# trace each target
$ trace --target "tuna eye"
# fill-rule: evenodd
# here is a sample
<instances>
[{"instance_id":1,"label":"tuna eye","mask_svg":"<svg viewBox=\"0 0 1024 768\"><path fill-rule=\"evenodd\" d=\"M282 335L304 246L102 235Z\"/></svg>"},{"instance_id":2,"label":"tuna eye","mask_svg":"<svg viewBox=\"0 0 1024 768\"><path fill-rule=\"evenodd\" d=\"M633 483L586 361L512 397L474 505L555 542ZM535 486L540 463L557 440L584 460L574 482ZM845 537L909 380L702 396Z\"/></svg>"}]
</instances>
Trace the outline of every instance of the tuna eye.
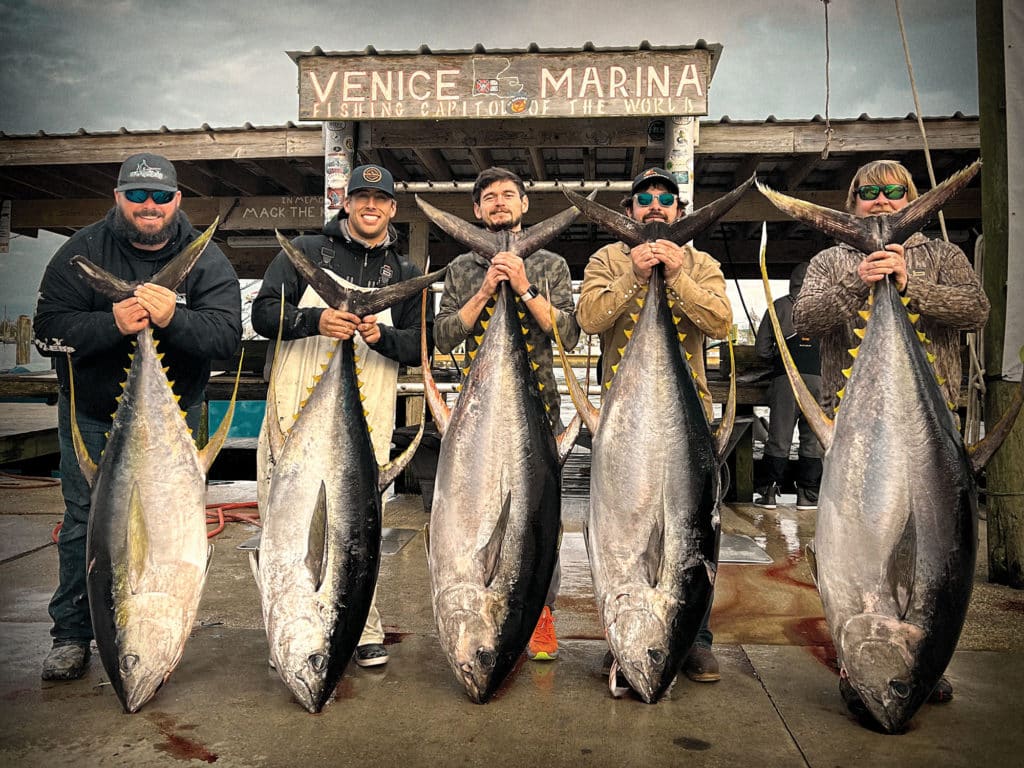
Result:
<instances>
[{"instance_id":1,"label":"tuna eye","mask_svg":"<svg viewBox=\"0 0 1024 768\"><path fill-rule=\"evenodd\" d=\"M659 649L648 649L648 656L652 664L658 666L664 665L665 657L665 653Z\"/></svg>"},{"instance_id":2,"label":"tuna eye","mask_svg":"<svg viewBox=\"0 0 1024 768\"><path fill-rule=\"evenodd\" d=\"M122 657L120 664L121 670L126 673L128 673L139 663L139 656L135 654L129 654Z\"/></svg>"},{"instance_id":3,"label":"tuna eye","mask_svg":"<svg viewBox=\"0 0 1024 768\"><path fill-rule=\"evenodd\" d=\"M490 670L494 668L496 661L496 655L491 651L483 648L478 650L477 655L476 653L478 664L484 669Z\"/></svg>"},{"instance_id":4,"label":"tuna eye","mask_svg":"<svg viewBox=\"0 0 1024 768\"><path fill-rule=\"evenodd\" d=\"M315 672L323 672L327 665L327 659L325 655L321 654L312 654L308 659L308 663Z\"/></svg>"},{"instance_id":5,"label":"tuna eye","mask_svg":"<svg viewBox=\"0 0 1024 768\"><path fill-rule=\"evenodd\" d=\"M899 699L906 699L910 696L911 690L910 686L905 682L898 680L892 680L889 684L890 691L893 696Z\"/></svg>"}]
</instances>

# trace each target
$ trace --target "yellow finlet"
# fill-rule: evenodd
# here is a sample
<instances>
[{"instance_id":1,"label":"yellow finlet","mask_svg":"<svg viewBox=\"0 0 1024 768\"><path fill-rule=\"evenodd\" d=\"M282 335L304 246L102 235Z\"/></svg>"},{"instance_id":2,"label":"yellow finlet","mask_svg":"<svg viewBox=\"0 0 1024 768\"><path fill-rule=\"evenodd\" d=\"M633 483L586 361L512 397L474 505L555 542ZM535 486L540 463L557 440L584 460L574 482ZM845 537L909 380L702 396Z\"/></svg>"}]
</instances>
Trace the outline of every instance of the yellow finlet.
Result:
<instances>
[{"instance_id":1,"label":"yellow finlet","mask_svg":"<svg viewBox=\"0 0 1024 768\"><path fill-rule=\"evenodd\" d=\"M638 321L639 317L639 313L635 314L630 314L629 316L632 321L634 324Z\"/></svg>"},{"instance_id":2,"label":"yellow finlet","mask_svg":"<svg viewBox=\"0 0 1024 768\"><path fill-rule=\"evenodd\" d=\"M633 329L628 329L624 331L624 335L626 336L627 340L630 339L633 333Z\"/></svg>"},{"instance_id":3,"label":"yellow finlet","mask_svg":"<svg viewBox=\"0 0 1024 768\"><path fill-rule=\"evenodd\" d=\"M845 387L843 387L843 388L837 391L836 395L839 400L842 400L845 396Z\"/></svg>"},{"instance_id":4,"label":"yellow finlet","mask_svg":"<svg viewBox=\"0 0 1024 768\"><path fill-rule=\"evenodd\" d=\"M520 320L524 320L526 316L526 312L517 312L517 315Z\"/></svg>"},{"instance_id":5,"label":"yellow finlet","mask_svg":"<svg viewBox=\"0 0 1024 768\"><path fill-rule=\"evenodd\" d=\"M849 379L852 373L852 365L850 368L846 368L841 371L845 378Z\"/></svg>"},{"instance_id":6,"label":"yellow finlet","mask_svg":"<svg viewBox=\"0 0 1024 768\"><path fill-rule=\"evenodd\" d=\"M910 297L905 296L901 296L900 299L901 301L904 306L908 306L910 302Z\"/></svg>"},{"instance_id":7,"label":"yellow finlet","mask_svg":"<svg viewBox=\"0 0 1024 768\"><path fill-rule=\"evenodd\" d=\"M922 344L931 343L927 339L926 335L923 331L918 331L917 336L919 340Z\"/></svg>"},{"instance_id":8,"label":"yellow finlet","mask_svg":"<svg viewBox=\"0 0 1024 768\"><path fill-rule=\"evenodd\" d=\"M528 353L532 353L535 349L535 345L534 345L527 343L526 346Z\"/></svg>"},{"instance_id":9,"label":"yellow finlet","mask_svg":"<svg viewBox=\"0 0 1024 768\"><path fill-rule=\"evenodd\" d=\"M858 358L857 357L859 353L859 347L855 347L857 348L851 348L847 350L847 351L849 355L854 358Z\"/></svg>"},{"instance_id":10,"label":"yellow finlet","mask_svg":"<svg viewBox=\"0 0 1024 768\"><path fill-rule=\"evenodd\" d=\"M484 338L482 334L478 336L474 336L474 340L478 347L482 342L483 338Z\"/></svg>"},{"instance_id":11,"label":"yellow finlet","mask_svg":"<svg viewBox=\"0 0 1024 768\"><path fill-rule=\"evenodd\" d=\"M539 364L531 360L530 363L532 369L536 371L540 368Z\"/></svg>"},{"instance_id":12,"label":"yellow finlet","mask_svg":"<svg viewBox=\"0 0 1024 768\"><path fill-rule=\"evenodd\" d=\"M853 328L853 332L858 338L862 339L865 337L866 329L864 328Z\"/></svg>"},{"instance_id":13,"label":"yellow finlet","mask_svg":"<svg viewBox=\"0 0 1024 768\"><path fill-rule=\"evenodd\" d=\"M865 310L859 310L857 314L864 320L867 321L870 317L870 312Z\"/></svg>"},{"instance_id":14,"label":"yellow finlet","mask_svg":"<svg viewBox=\"0 0 1024 768\"><path fill-rule=\"evenodd\" d=\"M908 313L908 317L912 324L916 324L920 317L920 313Z\"/></svg>"},{"instance_id":15,"label":"yellow finlet","mask_svg":"<svg viewBox=\"0 0 1024 768\"><path fill-rule=\"evenodd\" d=\"M929 363L934 363L936 359L936 355L930 352L926 352L926 353Z\"/></svg>"}]
</instances>

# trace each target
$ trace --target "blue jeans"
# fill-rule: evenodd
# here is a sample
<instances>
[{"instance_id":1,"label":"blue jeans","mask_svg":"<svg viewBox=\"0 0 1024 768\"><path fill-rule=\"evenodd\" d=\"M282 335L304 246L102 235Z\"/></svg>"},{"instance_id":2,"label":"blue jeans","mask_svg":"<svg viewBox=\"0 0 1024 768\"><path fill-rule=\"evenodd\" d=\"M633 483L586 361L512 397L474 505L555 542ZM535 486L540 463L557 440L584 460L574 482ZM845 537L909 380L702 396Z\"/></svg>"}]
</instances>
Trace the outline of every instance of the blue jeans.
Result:
<instances>
[{"instance_id":1,"label":"blue jeans","mask_svg":"<svg viewBox=\"0 0 1024 768\"><path fill-rule=\"evenodd\" d=\"M53 621L51 633L55 643L78 642L90 642L93 636L86 586L86 542L91 500L91 490L81 472L72 441L70 401L62 392L58 398L58 433L61 456L60 461L61 487L65 505L64 521L57 542L59 562L59 584L49 604L49 613ZM93 461L98 463L111 427L111 419L96 419L79 412L76 419L83 440ZM186 419L194 434L198 434L203 402L188 408Z\"/></svg>"},{"instance_id":2,"label":"blue jeans","mask_svg":"<svg viewBox=\"0 0 1024 768\"><path fill-rule=\"evenodd\" d=\"M701 646L707 648L711 648L713 641L713 635L709 627L709 622L713 601L713 590L712 596L698 632L694 642L694 646Z\"/></svg>"}]
</instances>

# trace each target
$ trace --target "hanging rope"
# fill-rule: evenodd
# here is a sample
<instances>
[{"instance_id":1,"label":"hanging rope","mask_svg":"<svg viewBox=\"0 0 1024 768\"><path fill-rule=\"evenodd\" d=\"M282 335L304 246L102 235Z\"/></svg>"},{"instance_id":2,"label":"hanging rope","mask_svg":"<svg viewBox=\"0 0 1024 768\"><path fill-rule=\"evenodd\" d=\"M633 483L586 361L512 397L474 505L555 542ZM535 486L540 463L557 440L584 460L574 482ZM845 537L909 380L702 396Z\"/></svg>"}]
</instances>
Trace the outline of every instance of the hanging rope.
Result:
<instances>
[{"instance_id":1,"label":"hanging rope","mask_svg":"<svg viewBox=\"0 0 1024 768\"><path fill-rule=\"evenodd\" d=\"M830 53L829 32L828 7L830 0L822 0L824 6L825 16L825 31L826 65L825 69L826 85L825 114L825 144L821 153L821 159L824 160L828 158L831 140L834 133L830 123L829 109L830 95Z\"/></svg>"},{"instance_id":2,"label":"hanging rope","mask_svg":"<svg viewBox=\"0 0 1024 768\"><path fill-rule=\"evenodd\" d=\"M936 180L932 163L928 141L920 107L915 78L910 57L908 44L901 9L900 0L894 0L897 17L910 81L918 126L922 137L926 162L930 183L933 189L936 185ZM949 242L948 236L942 211L938 211L938 218L944 241Z\"/></svg>"}]
</instances>

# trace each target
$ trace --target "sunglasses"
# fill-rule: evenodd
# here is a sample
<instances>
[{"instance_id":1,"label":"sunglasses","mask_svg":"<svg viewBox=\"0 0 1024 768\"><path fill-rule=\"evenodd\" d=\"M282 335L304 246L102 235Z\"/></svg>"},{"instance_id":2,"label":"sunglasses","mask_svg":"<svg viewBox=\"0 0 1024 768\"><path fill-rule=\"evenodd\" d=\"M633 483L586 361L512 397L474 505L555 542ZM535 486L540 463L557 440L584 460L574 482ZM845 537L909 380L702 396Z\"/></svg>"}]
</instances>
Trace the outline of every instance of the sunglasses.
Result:
<instances>
[{"instance_id":1,"label":"sunglasses","mask_svg":"<svg viewBox=\"0 0 1024 768\"><path fill-rule=\"evenodd\" d=\"M907 186L899 184L871 185L860 185L856 190L856 194L861 200L870 201L877 199L880 194L884 194L885 198L889 200L898 200L903 198L907 192Z\"/></svg>"},{"instance_id":2,"label":"sunglasses","mask_svg":"<svg viewBox=\"0 0 1024 768\"><path fill-rule=\"evenodd\" d=\"M658 194L657 197L652 193L646 192L642 192L634 194L634 198L638 206L643 207L647 207L651 205L656 197L661 206L668 207L672 205L676 200L676 195L668 192Z\"/></svg>"},{"instance_id":3,"label":"sunglasses","mask_svg":"<svg viewBox=\"0 0 1024 768\"><path fill-rule=\"evenodd\" d=\"M123 192L125 198L131 202L136 204L140 204L145 202L150 196L156 205L164 205L170 203L175 197L177 193L169 191L159 190L132 189Z\"/></svg>"}]
</instances>

